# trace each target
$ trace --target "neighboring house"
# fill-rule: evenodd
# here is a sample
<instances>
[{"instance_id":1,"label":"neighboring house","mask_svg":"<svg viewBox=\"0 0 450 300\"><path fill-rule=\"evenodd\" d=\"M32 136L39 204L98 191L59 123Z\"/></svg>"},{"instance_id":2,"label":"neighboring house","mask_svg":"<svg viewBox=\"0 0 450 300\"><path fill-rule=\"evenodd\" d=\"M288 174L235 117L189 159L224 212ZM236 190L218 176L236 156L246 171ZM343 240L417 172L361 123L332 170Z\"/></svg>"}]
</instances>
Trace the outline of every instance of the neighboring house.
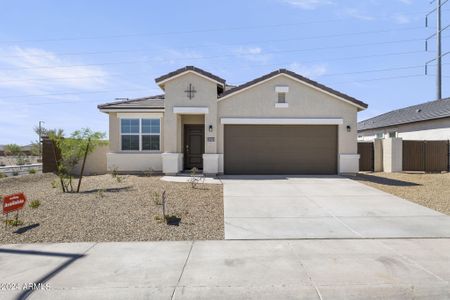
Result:
<instances>
[{"instance_id":1,"label":"neighboring house","mask_svg":"<svg viewBox=\"0 0 450 300\"><path fill-rule=\"evenodd\" d=\"M396 110L362 121L358 123L358 140L363 141L371 141L377 138L396 137L400 137L405 140L450 140L450 98L438 100L424 103Z\"/></svg>"},{"instance_id":2,"label":"neighboring house","mask_svg":"<svg viewBox=\"0 0 450 300\"><path fill-rule=\"evenodd\" d=\"M367 108L367 104L285 69L281 69L236 87L228 86L222 78L195 67L188 66L155 79L165 95L161 95L115 102L99 105L100 111L109 114L109 130L110 148L107 157L107 168L125 172L142 171L161 171L166 174L175 174L195 167L207 174L333 174L358 171L357 136L357 112Z\"/></svg>"}]
</instances>

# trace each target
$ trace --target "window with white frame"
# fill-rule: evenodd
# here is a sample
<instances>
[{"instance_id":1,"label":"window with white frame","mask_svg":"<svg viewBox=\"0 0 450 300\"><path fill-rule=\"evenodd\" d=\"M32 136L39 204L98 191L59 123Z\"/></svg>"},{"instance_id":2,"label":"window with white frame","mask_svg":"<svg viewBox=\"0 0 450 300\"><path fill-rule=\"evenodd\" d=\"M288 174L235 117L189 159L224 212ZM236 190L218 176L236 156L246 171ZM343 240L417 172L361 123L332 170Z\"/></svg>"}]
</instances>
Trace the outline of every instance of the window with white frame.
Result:
<instances>
[{"instance_id":1,"label":"window with white frame","mask_svg":"<svg viewBox=\"0 0 450 300\"><path fill-rule=\"evenodd\" d=\"M287 94L289 91L289 87L287 86L276 86L275 89L275 91L277 95L276 104L275 102L275 107L280 108L287 108L288 106L287 98Z\"/></svg>"},{"instance_id":2,"label":"window with white frame","mask_svg":"<svg viewBox=\"0 0 450 300\"><path fill-rule=\"evenodd\" d=\"M121 151L160 151L160 119L149 119L143 118L141 119L137 118L127 119L125 118L120 120L121 128Z\"/></svg>"},{"instance_id":3,"label":"window with white frame","mask_svg":"<svg viewBox=\"0 0 450 300\"><path fill-rule=\"evenodd\" d=\"M381 139L383 138L384 134L382 133L376 133L376 138Z\"/></svg>"}]
</instances>

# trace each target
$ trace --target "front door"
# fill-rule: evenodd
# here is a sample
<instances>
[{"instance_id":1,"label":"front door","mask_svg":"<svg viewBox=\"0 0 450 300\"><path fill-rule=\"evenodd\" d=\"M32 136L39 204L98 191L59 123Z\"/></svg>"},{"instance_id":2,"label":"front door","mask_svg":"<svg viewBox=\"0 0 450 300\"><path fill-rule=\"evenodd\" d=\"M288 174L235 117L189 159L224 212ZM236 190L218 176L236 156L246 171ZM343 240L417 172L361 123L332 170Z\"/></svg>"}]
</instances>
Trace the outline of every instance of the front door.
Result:
<instances>
[{"instance_id":1,"label":"front door","mask_svg":"<svg viewBox=\"0 0 450 300\"><path fill-rule=\"evenodd\" d=\"M203 159L202 157L204 153L204 125L184 125L184 168L188 170L193 169L191 168L203 169Z\"/></svg>"}]
</instances>

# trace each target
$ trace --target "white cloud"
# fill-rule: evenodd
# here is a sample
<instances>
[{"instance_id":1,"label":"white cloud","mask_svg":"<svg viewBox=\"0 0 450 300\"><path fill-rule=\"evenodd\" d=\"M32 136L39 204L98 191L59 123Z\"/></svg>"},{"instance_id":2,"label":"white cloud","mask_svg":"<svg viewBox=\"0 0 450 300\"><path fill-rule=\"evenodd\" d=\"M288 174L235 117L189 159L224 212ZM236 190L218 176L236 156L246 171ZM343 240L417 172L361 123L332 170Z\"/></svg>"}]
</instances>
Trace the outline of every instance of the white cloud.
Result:
<instances>
[{"instance_id":1,"label":"white cloud","mask_svg":"<svg viewBox=\"0 0 450 300\"><path fill-rule=\"evenodd\" d=\"M375 17L374 17L360 9L356 8L347 8L340 11L340 13L341 15L346 16L360 20L368 21L372 21L375 20Z\"/></svg>"},{"instance_id":2,"label":"white cloud","mask_svg":"<svg viewBox=\"0 0 450 300\"><path fill-rule=\"evenodd\" d=\"M262 48L260 47L255 46L253 47L241 46L234 49L232 49L232 53L243 59L256 62L262 62L264 63L269 61L271 57L269 54L265 54Z\"/></svg>"},{"instance_id":3,"label":"white cloud","mask_svg":"<svg viewBox=\"0 0 450 300\"><path fill-rule=\"evenodd\" d=\"M289 64L288 69L293 71L303 76L311 78L317 78L324 75L328 72L327 66L323 64L308 65L296 62Z\"/></svg>"},{"instance_id":4,"label":"white cloud","mask_svg":"<svg viewBox=\"0 0 450 300\"><path fill-rule=\"evenodd\" d=\"M83 65L85 62L66 59L46 50L35 48L25 48L17 47L0 48L0 87L7 88L28 93L52 93L59 89L80 90L95 90L103 88L107 83L108 73L98 66L91 66ZM59 66L68 66L62 68Z\"/></svg>"},{"instance_id":5,"label":"white cloud","mask_svg":"<svg viewBox=\"0 0 450 300\"><path fill-rule=\"evenodd\" d=\"M407 24L411 22L411 19L409 17L402 14L397 14L392 17L395 23L400 24Z\"/></svg>"},{"instance_id":6,"label":"white cloud","mask_svg":"<svg viewBox=\"0 0 450 300\"><path fill-rule=\"evenodd\" d=\"M328 0L282 0L282 2L287 3L298 8L308 10L312 10L316 9L321 6L332 4L334 3L334 1Z\"/></svg>"}]
</instances>

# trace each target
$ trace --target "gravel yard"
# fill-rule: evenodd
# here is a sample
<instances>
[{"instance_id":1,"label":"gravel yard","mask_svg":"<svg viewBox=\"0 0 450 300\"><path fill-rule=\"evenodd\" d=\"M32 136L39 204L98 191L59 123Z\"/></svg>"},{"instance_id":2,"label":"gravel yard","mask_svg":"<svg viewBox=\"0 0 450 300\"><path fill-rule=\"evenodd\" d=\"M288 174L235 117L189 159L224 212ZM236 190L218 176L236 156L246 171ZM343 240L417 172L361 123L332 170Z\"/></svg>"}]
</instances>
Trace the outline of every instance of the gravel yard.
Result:
<instances>
[{"instance_id":1,"label":"gravel yard","mask_svg":"<svg viewBox=\"0 0 450 300\"><path fill-rule=\"evenodd\" d=\"M53 189L52 184L58 178L52 174L37 174L20 177L0 179L0 196L23 191L27 197L26 207L20 212L20 219L25 223L17 227L0 228L0 244L14 243L61 242L70 242L93 241L97 242L114 241L184 240L223 239L224 232L222 184L203 184L194 190L189 183L177 183L161 181L159 177L131 176L133 175L121 176L121 182L109 175L90 176L84 177L80 193L62 193L59 187ZM179 226L170 226L162 221L162 206L153 199L154 192L161 193L165 189L167 194L168 214L183 218ZM32 209L27 205L33 200L38 200L42 203L38 209ZM37 226L21 234L13 232L31 225Z\"/></svg>"},{"instance_id":2,"label":"gravel yard","mask_svg":"<svg viewBox=\"0 0 450 300\"><path fill-rule=\"evenodd\" d=\"M442 174L422 174L400 173L372 173L370 174L359 174L356 176L350 178L392 194L449 215L450 215L450 173Z\"/></svg>"}]
</instances>

